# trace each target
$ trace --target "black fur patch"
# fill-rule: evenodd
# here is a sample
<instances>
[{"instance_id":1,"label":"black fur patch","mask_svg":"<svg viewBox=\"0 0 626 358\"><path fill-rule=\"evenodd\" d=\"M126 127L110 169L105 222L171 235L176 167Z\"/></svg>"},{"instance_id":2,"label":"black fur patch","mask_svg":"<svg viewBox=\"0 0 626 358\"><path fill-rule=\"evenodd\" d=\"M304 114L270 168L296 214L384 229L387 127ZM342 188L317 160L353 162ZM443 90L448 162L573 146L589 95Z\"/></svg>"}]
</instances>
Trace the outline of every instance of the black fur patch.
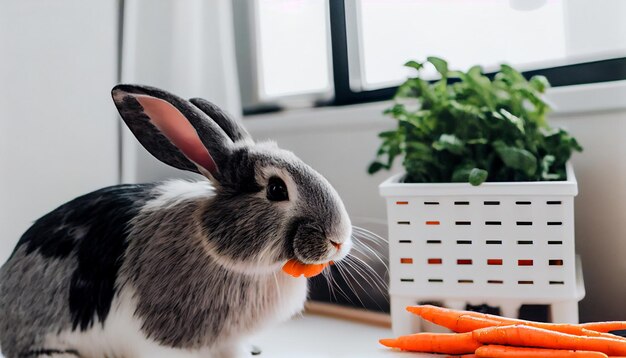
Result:
<instances>
[{"instance_id":1,"label":"black fur patch","mask_svg":"<svg viewBox=\"0 0 626 358\"><path fill-rule=\"evenodd\" d=\"M194 105L210 117L215 122L220 126L233 142L245 139L250 137L249 135L242 125L213 103L201 98L195 98L188 100Z\"/></svg>"},{"instance_id":2,"label":"black fur patch","mask_svg":"<svg viewBox=\"0 0 626 358\"><path fill-rule=\"evenodd\" d=\"M240 149L232 152L228 162L223 165L226 167L220 168L219 178L221 183L222 189L220 194L235 197L244 194L257 193L264 188L256 180L256 170L255 159L250 157L250 154L247 149Z\"/></svg>"},{"instance_id":3,"label":"black fur patch","mask_svg":"<svg viewBox=\"0 0 626 358\"><path fill-rule=\"evenodd\" d=\"M153 183L143 185L122 185L105 188L74 199L41 218L22 236L17 246L27 245L27 254L37 250L42 255L49 258L66 259L72 252L76 257L77 267L71 278L69 304L74 329L80 327L84 331L93 325L95 317L101 322L105 320L109 312L115 292L115 282L122 263L121 259L127 246L127 230L129 221L135 217L141 207L149 197Z\"/></svg>"},{"instance_id":4,"label":"black fur patch","mask_svg":"<svg viewBox=\"0 0 626 358\"><path fill-rule=\"evenodd\" d=\"M64 207L62 207L38 219L21 237L13 253L22 245L27 245L27 253L30 253L38 249L40 254L46 257L60 258L64 258L68 256L74 248L76 244L74 239L70 233L70 229L67 227L60 226L64 218L64 212L59 210Z\"/></svg>"},{"instance_id":5,"label":"black fur patch","mask_svg":"<svg viewBox=\"0 0 626 358\"><path fill-rule=\"evenodd\" d=\"M28 351L19 355L19 358L34 357L41 356L43 355L53 357L56 355L67 354L71 354L76 356L79 357L78 351L71 349L66 350L50 349L36 349L38 350L34 350Z\"/></svg>"}]
</instances>

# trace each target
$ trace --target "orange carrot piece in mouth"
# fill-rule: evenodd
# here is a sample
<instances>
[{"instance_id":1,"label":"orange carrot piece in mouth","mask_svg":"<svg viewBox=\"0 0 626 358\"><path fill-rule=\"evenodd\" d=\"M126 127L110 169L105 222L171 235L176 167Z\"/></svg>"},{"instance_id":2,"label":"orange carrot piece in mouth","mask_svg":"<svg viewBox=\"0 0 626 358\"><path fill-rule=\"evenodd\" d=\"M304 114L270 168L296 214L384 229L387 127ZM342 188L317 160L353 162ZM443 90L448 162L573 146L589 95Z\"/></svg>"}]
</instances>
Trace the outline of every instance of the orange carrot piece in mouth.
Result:
<instances>
[{"instance_id":1,"label":"orange carrot piece in mouth","mask_svg":"<svg viewBox=\"0 0 626 358\"><path fill-rule=\"evenodd\" d=\"M291 259L281 268L284 272L294 277L299 277L303 275L308 278L316 276L320 274L323 270L323 269L329 265L329 263L317 264L306 264L299 261L295 259Z\"/></svg>"}]
</instances>

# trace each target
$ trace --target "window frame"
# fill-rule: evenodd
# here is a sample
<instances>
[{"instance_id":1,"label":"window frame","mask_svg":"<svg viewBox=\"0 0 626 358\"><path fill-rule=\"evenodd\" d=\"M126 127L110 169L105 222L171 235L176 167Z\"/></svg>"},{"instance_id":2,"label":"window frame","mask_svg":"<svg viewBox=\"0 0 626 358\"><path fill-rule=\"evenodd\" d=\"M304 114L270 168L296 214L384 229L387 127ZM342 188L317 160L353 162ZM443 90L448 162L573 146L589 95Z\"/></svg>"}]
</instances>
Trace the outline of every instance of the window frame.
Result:
<instances>
[{"instance_id":1,"label":"window frame","mask_svg":"<svg viewBox=\"0 0 626 358\"><path fill-rule=\"evenodd\" d=\"M260 30L258 0L233 0L233 15L235 19L235 49L237 53L237 65L240 88L245 90L240 90L244 115L278 111L286 107L309 107L331 102L334 96L333 88L334 84L332 72L332 55L329 48L327 55L328 67L328 88L322 91L303 92L280 96L263 96L261 89L265 79L261 70L262 65L258 38ZM332 40L329 5L332 1L324 5L327 11L324 29L329 47Z\"/></svg>"},{"instance_id":2,"label":"window frame","mask_svg":"<svg viewBox=\"0 0 626 358\"><path fill-rule=\"evenodd\" d=\"M253 5L248 5L244 12L234 11L234 16L243 15L249 23L243 28L235 29L237 41L244 41L236 46L238 50L247 47L250 52L244 59L239 52L237 58L241 88L248 88L248 94L242 93L243 111L244 115L256 114L280 111L288 107L318 107L339 106L383 101L392 99L397 91L398 86L359 90L358 82L360 75L360 65L359 58L350 54L360 53L357 17L358 6L354 0L327 0L329 14L326 28L330 33L330 93L316 93L286 96L269 101L261 102L257 92L259 81L255 59L257 55L250 45L255 35L251 30L256 28ZM621 54L617 54L613 57L601 60L590 60L536 69L521 72L527 78L537 75L544 75L554 87L559 87L609 82L626 80L626 58ZM235 4L240 3L248 3L248 0L235 0ZM247 67L245 75L240 72ZM247 103L250 99L252 95L252 104ZM491 77L496 73L486 73Z\"/></svg>"},{"instance_id":3,"label":"window frame","mask_svg":"<svg viewBox=\"0 0 626 358\"><path fill-rule=\"evenodd\" d=\"M335 92L335 97L331 105L345 105L387 100L393 98L398 86L389 87L371 90L355 90L354 85L360 71L360 64L355 56L350 57L350 53L361 53L357 47L359 43L358 34L350 34L348 26L352 26L352 31L359 32L356 19L350 19L350 15L355 15L358 11L358 6L354 0L330 0L331 35ZM522 74L527 78L537 75L542 75L546 77L553 87L558 87L587 84L626 80L626 57L615 57L607 59L583 62L523 71ZM491 77L496 73L486 73Z\"/></svg>"}]
</instances>

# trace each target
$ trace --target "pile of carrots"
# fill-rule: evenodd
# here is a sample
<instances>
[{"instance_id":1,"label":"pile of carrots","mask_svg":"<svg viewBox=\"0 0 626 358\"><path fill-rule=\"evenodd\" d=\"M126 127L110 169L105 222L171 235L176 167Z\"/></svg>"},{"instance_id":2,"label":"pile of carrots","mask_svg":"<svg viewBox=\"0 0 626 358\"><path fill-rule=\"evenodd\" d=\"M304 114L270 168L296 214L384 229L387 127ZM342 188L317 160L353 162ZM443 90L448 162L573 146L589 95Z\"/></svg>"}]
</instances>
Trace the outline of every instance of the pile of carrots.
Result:
<instances>
[{"instance_id":1,"label":"pile of carrots","mask_svg":"<svg viewBox=\"0 0 626 358\"><path fill-rule=\"evenodd\" d=\"M464 358L476 357L505 358L598 358L617 357L626 358L626 339L607 332L626 329L626 322L604 322L577 324L544 323L514 319L468 311L453 310L429 305L407 306L408 311L422 317L426 320L449 329L456 333L418 333L391 339L381 339L380 343L385 346L407 351L435 353L458 355Z\"/></svg>"}]
</instances>

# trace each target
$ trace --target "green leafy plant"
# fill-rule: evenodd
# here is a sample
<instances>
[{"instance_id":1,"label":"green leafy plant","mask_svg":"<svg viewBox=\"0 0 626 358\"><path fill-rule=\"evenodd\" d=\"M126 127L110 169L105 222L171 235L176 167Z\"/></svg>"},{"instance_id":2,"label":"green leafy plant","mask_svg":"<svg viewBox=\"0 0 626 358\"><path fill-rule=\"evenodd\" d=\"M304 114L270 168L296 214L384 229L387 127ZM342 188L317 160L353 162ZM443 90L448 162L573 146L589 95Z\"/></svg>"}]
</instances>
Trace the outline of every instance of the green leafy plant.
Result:
<instances>
[{"instance_id":1,"label":"green leafy plant","mask_svg":"<svg viewBox=\"0 0 626 358\"><path fill-rule=\"evenodd\" d=\"M390 169L398 156L402 157L406 175L403 182L469 182L475 186L487 181L519 181L562 180L566 178L565 165L574 151L582 151L581 145L563 129L551 128L545 120L550 108L541 96L550 85L544 76L535 76L528 80L509 65L501 65L500 71L491 77L485 76L478 65L465 72L449 70L446 61L435 57L428 57L427 62L433 65L442 78L438 81L429 82L419 77L425 63L410 61L405 65L418 71L418 76L407 80L397 89L393 106L384 112L398 121L397 129L380 133L381 143L376 157L367 170L371 174L383 169Z\"/></svg>"}]
</instances>

